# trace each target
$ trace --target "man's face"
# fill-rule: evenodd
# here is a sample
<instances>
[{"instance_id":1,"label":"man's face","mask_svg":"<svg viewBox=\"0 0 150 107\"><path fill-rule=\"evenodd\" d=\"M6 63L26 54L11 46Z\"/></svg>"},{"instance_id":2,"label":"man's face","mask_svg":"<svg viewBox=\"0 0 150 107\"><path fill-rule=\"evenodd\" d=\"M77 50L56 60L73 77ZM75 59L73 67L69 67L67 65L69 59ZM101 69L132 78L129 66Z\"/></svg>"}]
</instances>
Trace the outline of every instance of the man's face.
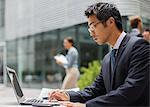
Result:
<instances>
[{"instance_id":1,"label":"man's face","mask_svg":"<svg viewBox=\"0 0 150 107\"><path fill-rule=\"evenodd\" d=\"M144 31L143 34L144 39L148 41L150 41L150 32L146 31Z\"/></svg>"},{"instance_id":2,"label":"man's face","mask_svg":"<svg viewBox=\"0 0 150 107\"><path fill-rule=\"evenodd\" d=\"M88 22L89 30L90 34L95 42L101 45L102 44L107 43L105 42L109 42L108 41L110 34L111 29L110 28L107 24L107 21L105 26L99 21L95 15L91 15L90 17L89 15Z\"/></svg>"}]
</instances>

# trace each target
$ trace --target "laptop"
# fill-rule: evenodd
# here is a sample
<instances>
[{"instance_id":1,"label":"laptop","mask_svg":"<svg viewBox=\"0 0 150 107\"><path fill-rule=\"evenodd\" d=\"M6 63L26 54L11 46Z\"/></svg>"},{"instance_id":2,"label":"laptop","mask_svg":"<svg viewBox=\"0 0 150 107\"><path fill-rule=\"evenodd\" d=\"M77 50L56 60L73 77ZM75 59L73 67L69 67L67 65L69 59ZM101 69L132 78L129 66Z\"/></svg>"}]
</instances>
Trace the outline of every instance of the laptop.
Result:
<instances>
[{"instance_id":1,"label":"laptop","mask_svg":"<svg viewBox=\"0 0 150 107\"><path fill-rule=\"evenodd\" d=\"M8 67L6 67L6 70L10 79L12 86L14 90L15 95L19 104L22 105L32 105L38 107L48 107L59 106L59 102L58 104L57 102L52 104L48 102L45 103L45 101L37 98L32 98L26 99L24 95L18 80L17 77L15 70L12 69Z\"/></svg>"}]
</instances>

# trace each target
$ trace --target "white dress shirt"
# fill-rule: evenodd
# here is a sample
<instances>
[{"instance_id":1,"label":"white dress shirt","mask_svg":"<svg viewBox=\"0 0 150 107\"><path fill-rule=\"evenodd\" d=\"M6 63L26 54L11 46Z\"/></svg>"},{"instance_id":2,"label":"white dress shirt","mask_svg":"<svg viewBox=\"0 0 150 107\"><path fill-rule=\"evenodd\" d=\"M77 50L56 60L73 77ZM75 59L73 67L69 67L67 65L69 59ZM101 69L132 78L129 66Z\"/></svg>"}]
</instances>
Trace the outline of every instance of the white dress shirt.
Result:
<instances>
[{"instance_id":1,"label":"white dress shirt","mask_svg":"<svg viewBox=\"0 0 150 107\"><path fill-rule=\"evenodd\" d=\"M122 41L126 35L127 34L123 31L118 38L113 48L114 49L119 49L119 47Z\"/></svg>"}]
</instances>

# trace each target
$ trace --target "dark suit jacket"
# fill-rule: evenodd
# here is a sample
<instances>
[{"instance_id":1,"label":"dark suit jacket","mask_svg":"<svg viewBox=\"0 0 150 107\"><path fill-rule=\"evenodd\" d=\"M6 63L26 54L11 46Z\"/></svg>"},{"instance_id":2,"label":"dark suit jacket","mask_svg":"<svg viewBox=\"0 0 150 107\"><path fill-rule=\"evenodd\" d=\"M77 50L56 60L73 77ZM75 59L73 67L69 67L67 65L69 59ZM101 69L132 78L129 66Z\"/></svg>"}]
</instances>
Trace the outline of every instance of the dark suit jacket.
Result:
<instances>
[{"instance_id":1,"label":"dark suit jacket","mask_svg":"<svg viewBox=\"0 0 150 107\"><path fill-rule=\"evenodd\" d=\"M129 36L127 34L123 40L119 48L116 61L115 69L114 74L110 75L111 68L110 67L110 52L105 56L103 60L101 72L91 86L90 86L86 88L82 91L76 92L71 91L67 93L70 95L70 100L73 102L77 102L86 103L86 107L93 107L114 106L148 106L149 104L149 74L150 68L149 70L150 64L150 56L149 58L150 50L150 46L148 42L141 38Z\"/></svg>"},{"instance_id":2,"label":"dark suit jacket","mask_svg":"<svg viewBox=\"0 0 150 107\"><path fill-rule=\"evenodd\" d=\"M136 31L139 29L135 30L132 29L130 33L131 36L143 37L143 36L140 32Z\"/></svg>"}]
</instances>

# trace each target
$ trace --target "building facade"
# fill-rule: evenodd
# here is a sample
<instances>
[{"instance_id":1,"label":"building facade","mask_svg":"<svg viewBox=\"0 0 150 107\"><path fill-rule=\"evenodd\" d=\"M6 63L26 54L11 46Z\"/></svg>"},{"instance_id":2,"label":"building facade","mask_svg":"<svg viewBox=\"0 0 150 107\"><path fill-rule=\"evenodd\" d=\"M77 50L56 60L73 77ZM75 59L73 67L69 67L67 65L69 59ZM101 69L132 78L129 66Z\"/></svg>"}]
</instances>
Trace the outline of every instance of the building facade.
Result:
<instances>
[{"instance_id":1,"label":"building facade","mask_svg":"<svg viewBox=\"0 0 150 107\"><path fill-rule=\"evenodd\" d=\"M19 0L5 0L5 18L4 22L5 26L5 33L4 31L5 36L0 36L1 38L5 38L6 59L3 63L12 68L16 69L21 84L25 87L34 87L38 88L45 87L58 88L61 86L61 82L64 74L64 70L56 64L54 60L54 56L58 53L64 53L63 46L62 47L63 38L67 36L72 36L75 41L75 45L79 52L80 56L79 61L81 66L87 66L90 61L97 60L102 60L103 56L109 51L109 47L107 45L99 46L91 39L89 35L86 17L84 15L84 10L90 5L102 1L106 2L113 3L118 7L121 13L123 22L123 26L126 31L130 31L128 17L134 15L138 15L142 17L144 27L150 27L150 0L144 0L143 1L137 0L78 0ZM6 78L5 83L10 83Z\"/></svg>"}]
</instances>

